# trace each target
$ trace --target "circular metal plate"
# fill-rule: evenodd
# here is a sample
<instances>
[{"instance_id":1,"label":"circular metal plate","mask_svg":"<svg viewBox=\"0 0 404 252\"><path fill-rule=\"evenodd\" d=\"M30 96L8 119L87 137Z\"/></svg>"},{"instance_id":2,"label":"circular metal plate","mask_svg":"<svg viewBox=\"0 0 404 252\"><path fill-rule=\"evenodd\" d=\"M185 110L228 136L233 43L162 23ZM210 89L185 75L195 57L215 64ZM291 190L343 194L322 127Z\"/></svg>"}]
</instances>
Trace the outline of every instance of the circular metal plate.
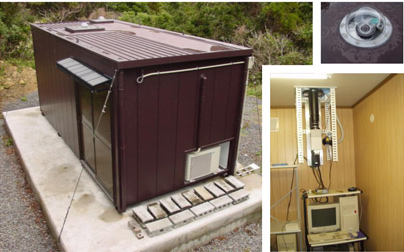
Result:
<instances>
[{"instance_id":1,"label":"circular metal plate","mask_svg":"<svg viewBox=\"0 0 404 252\"><path fill-rule=\"evenodd\" d=\"M374 9L369 7L363 7L359 9L346 15L343 19L340 24L340 33L343 39L348 43L354 46L364 48L372 48L380 46L387 42L391 36L393 31L392 25L389 19Z\"/></svg>"}]
</instances>

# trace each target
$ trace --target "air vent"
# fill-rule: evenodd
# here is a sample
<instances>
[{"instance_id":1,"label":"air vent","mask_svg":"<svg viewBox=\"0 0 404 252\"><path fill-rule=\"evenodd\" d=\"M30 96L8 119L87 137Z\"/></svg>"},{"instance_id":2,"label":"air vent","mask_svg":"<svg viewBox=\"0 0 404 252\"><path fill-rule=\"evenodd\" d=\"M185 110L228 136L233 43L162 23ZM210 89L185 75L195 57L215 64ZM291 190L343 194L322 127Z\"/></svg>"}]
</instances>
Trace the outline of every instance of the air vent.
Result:
<instances>
[{"instance_id":1,"label":"air vent","mask_svg":"<svg viewBox=\"0 0 404 252\"><path fill-rule=\"evenodd\" d=\"M97 19L90 20L90 23L94 23L98 24L103 23L114 23L114 20L112 19L106 19L102 16L99 16L101 17L97 17L99 18Z\"/></svg>"},{"instance_id":2,"label":"air vent","mask_svg":"<svg viewBox=\"0 0 404 252\"><path fill-rule=\"evenodd\" d=\"M369 48L380 46L387 42L391 36L393 31L393 28L390 20L379 11L373 8L369 7L362 7L346 15L343 19L340 24L340 33L344 40L348 43L356 47Z\"/></svg>"},{"instance_id":3,"label":"air vent","mask_svg":"<svg viewBox=\"0 0 404 252\"><path fill-rule=\"evenodd\" d=\"M219 170L220 153L221 149L219 145L216 147L207 149L202 151L196 152L191 153L187 155L186 168L185 180L188 182L193 181L199 178L212 174L217 173Z\"/></svg>"},{"instance_id":4,"label":"air vent","mask_svg":"<svg viewBox=\"0 0 404 252\"><path fill-rule=\"evenodd\" d=\"M278 132L279 130L279 118L271 118L270 124L270 128L271 132Z\"/></svg>"},{"instance_id":5,"label":"air vent","mask_svg":"<svg viewBox=\"0 0 404 252\"><path fill-rule=\"evenodd\" d=\"M82 32L99 31L104 31L105 29L105 28L93 25L90 25L86 22L84 22L79 25L65 27L65 30L71 32L71 33Z\"/></svg>"}]
</instances>

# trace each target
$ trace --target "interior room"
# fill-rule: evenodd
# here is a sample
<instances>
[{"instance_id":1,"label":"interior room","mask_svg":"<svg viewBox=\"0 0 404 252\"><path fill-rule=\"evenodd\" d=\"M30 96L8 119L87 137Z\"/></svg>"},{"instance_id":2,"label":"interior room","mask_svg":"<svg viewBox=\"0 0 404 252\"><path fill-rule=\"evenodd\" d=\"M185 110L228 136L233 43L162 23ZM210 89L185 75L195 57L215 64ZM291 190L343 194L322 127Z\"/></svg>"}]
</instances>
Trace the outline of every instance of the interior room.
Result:
<instances>
[{"instance_id":1,"label":"interior room","mask_svg":"<svg viewBox=\"0 0 404 252\"><path fill-rule=\"evenodd\" d=\"M337 74L315 75L272 75L270 83L271 105L270 115L271 119L270 150L271 176L271 249L278 251L312 250L317 251L332 250L404 251L404 221L404 154L404 74ZM319 243L309 241L310 235L318 237L321 233L345 231L350 238L323 240ZM334 214L321 216L317 206L333 208ZM354 199L353 206L342 203L349 199ZM317 115L320 127L312 127ZM332 100L328 103L323 101L325 96ZM320 142L318 149L316 142L318 137ZM347 216L347 209L353 213ZM334 105L337 116L333 115ZM321 132L316 137L314 132ZM336 208L332 203L339 204Z\"/></svg>"}]
</instances>

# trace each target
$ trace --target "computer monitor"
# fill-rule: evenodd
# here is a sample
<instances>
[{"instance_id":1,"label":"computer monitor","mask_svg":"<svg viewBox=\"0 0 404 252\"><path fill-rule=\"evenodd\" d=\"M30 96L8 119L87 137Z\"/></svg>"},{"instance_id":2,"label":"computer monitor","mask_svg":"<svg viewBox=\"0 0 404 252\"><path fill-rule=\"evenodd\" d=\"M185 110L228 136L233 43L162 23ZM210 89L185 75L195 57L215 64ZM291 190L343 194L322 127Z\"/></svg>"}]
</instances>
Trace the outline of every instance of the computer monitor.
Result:
<instances>
[{"instance_id":1,"label":"computer monitor","mask_svg":"<svg viewBox=\"0 0 404 252\"><path fill-rule=\"evenodd\" d=\"M307 224L309 233L317 233L330 232L335 231L340 229L340 222L339 203L326 203L322 204L320 203L318 204L312 204L307 206Z\"/></svg>"}]
</instances>

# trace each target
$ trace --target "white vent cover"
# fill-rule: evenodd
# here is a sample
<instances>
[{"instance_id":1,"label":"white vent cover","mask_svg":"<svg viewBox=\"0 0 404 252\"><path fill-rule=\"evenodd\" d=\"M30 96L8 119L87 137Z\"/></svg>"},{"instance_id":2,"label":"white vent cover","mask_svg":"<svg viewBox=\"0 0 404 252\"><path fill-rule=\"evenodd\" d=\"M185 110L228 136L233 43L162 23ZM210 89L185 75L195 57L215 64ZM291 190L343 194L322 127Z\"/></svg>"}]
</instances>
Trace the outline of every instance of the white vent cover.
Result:
<instances>
[{"instance_id":1,"label":"white vent cover","mask_svg":"<svg viewBox=\"0 0 404 252\"><path fill-rule=\"evenodd\" d=\"M278 132L279 130L279 118L271 118L270 122L270 126L271 132Z\"/></svg>"},{"instance_id":2,"label":"white vent cover","mask_svg":"<svg viewBox=\"0 0 404 252\"><path fill-rule=\"evenodd\" d=\"M187 155L186 165L185 180L189 182L207 175L217 173L219 170L220 153L221 149L220 146L207 149L198 152L194 152Z\"/></svg>"}]
</instances>

